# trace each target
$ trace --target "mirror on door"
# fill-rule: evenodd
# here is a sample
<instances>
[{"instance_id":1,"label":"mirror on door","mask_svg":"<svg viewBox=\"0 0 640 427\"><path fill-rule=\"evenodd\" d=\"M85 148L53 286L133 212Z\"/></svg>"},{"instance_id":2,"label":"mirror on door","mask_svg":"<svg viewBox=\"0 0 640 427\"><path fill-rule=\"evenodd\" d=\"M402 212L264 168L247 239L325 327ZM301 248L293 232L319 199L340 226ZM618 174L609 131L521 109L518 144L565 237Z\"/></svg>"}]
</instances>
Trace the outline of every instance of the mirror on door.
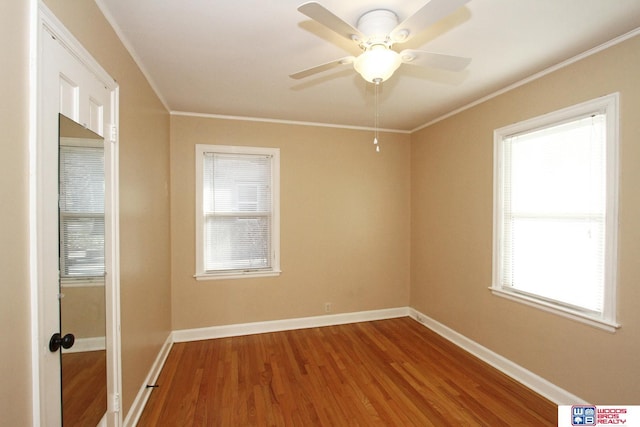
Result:
<instances>
[{"instance_id":1,"label":"mirror on door","mask_svg":"<svg viewBox=\"0 0 640 427\"><path fill-rule=\"evenodd\" d=\"M62 410L63 423L65 427L98 425L106 412L107 402L105 286L104 215L105 188L104 171L104 139L86 128L61 114L59 124L59 214L60 328L62 335L73 334L75 342L71 348L63 349L61 356Z\"/></svg>"}]
</instances>

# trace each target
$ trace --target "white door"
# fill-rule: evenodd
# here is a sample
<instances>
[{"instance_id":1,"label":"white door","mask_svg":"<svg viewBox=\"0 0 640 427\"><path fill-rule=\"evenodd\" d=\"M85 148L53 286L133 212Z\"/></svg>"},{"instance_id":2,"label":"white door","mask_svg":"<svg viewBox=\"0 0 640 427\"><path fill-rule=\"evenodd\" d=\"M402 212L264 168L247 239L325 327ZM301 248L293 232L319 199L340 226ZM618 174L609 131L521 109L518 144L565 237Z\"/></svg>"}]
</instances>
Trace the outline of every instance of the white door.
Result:
<instances>
[{"instance_id":1,"label":"white door","mask_svg":"<svg viewBox=\"0 0 640 427\"><path fill-rule=\"evenodd\" d=\"M39 14L38 47L37 135L36 148L31 158L32 249L32 284L36 297L33 301L35 355L34 361L34 425L61 426L61 363L60 352L50 350L50 341L54 334L64 335L70 331L60 331L60 298L64 295L60 292L58 197L58 163L59 113L104 138L105 194L105 274L107 377L107 411L103 422L108 425L120 425L122 419L119 406L120 386L118 232L117 173L117 108L118 96L117 85L41 3Z\"/></svg>"}]
</instances>

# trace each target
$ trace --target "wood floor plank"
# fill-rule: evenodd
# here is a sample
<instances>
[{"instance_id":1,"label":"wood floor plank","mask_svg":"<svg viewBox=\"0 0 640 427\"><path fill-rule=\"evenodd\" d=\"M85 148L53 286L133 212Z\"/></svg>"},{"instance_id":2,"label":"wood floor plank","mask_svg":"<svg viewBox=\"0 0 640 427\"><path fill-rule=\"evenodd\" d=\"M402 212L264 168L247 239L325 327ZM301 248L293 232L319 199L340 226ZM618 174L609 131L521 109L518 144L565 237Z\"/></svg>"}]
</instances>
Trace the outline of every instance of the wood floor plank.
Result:
<instances>
[{"instance_id":1,"label":"wood floor plank","mask_svg":"<svg viewBox=\"0 0 640 427\"><path fill-rule=\"evenodd\" d=\"M435 426L556 426L557 409L555 405L441 337L408 317L387 320L174 344L166 363L139 422L139 426Z\"/></svg>"}]
</instances>

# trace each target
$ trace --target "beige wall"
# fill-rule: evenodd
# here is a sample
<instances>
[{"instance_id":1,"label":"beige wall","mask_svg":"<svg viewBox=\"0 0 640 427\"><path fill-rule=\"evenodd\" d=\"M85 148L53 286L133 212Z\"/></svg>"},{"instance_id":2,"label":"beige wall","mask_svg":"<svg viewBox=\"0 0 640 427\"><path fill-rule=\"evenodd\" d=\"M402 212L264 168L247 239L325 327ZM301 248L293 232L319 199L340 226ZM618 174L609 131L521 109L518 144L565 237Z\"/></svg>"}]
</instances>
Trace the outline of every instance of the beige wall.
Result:
<instances>
[{"instance_id":1,"label":"beige wall","mask_svg":"<svg viewBox=\"0 0 640 427\"><path fill-rule=\"evenodd\" d=\"M0 68L0 124L2 135L0 141L0 198L3 202L0 217L0 269L2 276L0 307L0 323L4 329L3 338L11 341L0 354L0 421L3 425L26 426L31 424L30 322L29 299L28 204L28 121L29 31L28 2L20 0L3 1L0 7L0 50L5 58Z\"/></svg>"},{"instance_id":2,"label":"beige wall","mask_svg":"<svg viewBox=\"0 0 640 427\"><path fill-rule=\"evenodd\" d=\"M170 293L169 187L169 115L124 47L93 1L46 0L46 4L71 32L118 83L120 88L120 223L122 354L123 409L126 414L160 349L171 331L170 318L171 305Z\"/></svg>"},{"instance_id":3,"label":"beige wall","mask_svg":"<svg viewBox=\"0 0 640 427\"><path fill-rule=\"evenodd\" d=\"M106 333L105 294L105 286L90 286L74 287L66 286L61 289L64 294L64 298L60 300L61 310L61 319L62 331L71 331L74 335L76 339L105 337Z\"/></svg>"},{"instance_id":4,"label":"beige wall","mask_svg":"<svg viewBox=\"0 0 640 427\"><path fill-rule=\"evenodd\" d=\"M640 268L640 116L640 38L639 36L429 127L412 135L412 264L411 306L567 390L591 402L606 404L640 404L640 313L638 309ZM622 328L613 334L491 295L488 288L491 284L492 238L492 151L493 129L617 91L621 93L621 156L618 314Z\"/></svg>"},{"instance_id":5,"label":"beige wall","mask_svg":"<svg viewBox=\"0 0 640 427\"><path fill-rule=\"evenodd\" d=\"M372 132L316 127L177 116L171 117L172 275L173 330L229 324L323 315L325 302L332 302L334 313L339 313L407 306L409 278L409 135L398 134L382 135L382 153L376 153L372 143ZM203 281L195 281L195 233L194 148L197 143L206 144L267 146L281 149L281 276L273 278Z\"/></svg>"}]
</instances>

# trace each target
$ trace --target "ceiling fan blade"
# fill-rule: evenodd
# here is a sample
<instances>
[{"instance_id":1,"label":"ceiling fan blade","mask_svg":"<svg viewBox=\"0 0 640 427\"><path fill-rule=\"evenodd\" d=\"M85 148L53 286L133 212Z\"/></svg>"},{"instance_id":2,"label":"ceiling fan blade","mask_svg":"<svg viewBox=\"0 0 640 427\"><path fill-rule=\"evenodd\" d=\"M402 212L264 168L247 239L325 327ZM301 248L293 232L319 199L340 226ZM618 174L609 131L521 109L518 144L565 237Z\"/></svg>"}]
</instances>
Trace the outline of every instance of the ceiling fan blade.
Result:
<instances>
[{"instance_id":1,"label":"ceiling fan blade","mask_svg":"<svg viewBox=\"0 0 640 427\"><path fill-rule=\"evenodd\" d=\"M340 35L350 40L357 41L362 40L364 37L358 30L334 14L319 3L311 1L300 5L297 10Z\"/></svg>"},{"instance_id":2,"label":"ceiling fan blade","mask_svg":"<svg viewBox=\"0 0 640 427\"><path fill-rule=\"evenodd\" d=\"M471 0L431 0L411 16L406 19L393 29L390 34L393 41L397 43L405 42L418 33L456 10Z\"/></svg>"},{"instance_id":3,"label":"ceiling fan blade","mask_svg":"<svg viewBox=\"0 0 640 427\"><path fill-rule=\"evenodd\" d=\"M312 67L295 73L288 76L294 79L301 79L333 68L342 65L351 64L356 58L352 56L348 56L343 58Z\"/></svg>"},{"instance_id":4,"label":"ceiling fan blade","mask_svg":"<svg viewBox=\"0 0 640 427\"><path fill-rule=\"evenodd\" d=\"M418 50L406 49L399 53L403 63L419 66L436 68L451 71L462 71L468 66L472 59L470 58L448 55L422 51Z\"/></svg>"}]
</instances>

